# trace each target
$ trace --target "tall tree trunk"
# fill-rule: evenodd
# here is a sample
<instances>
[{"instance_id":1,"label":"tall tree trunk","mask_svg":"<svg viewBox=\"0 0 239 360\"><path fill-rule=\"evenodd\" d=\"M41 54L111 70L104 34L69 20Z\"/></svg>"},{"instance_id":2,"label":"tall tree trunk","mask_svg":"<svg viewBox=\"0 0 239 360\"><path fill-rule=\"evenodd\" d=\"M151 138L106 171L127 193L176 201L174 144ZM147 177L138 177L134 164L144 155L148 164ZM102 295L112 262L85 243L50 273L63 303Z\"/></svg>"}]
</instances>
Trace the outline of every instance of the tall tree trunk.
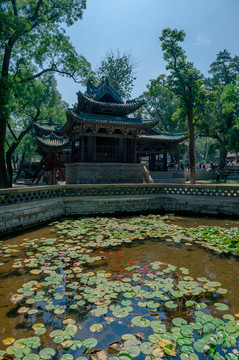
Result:
<instances>
[{"instance_id":1,"label":"tall tree trunk","mask_svg":"<svg viewBox=\"0 0 239 360\"><path fill-rule=\"evenodd\" d=\"M6 127L10 109L9 110L10 94L10 85L8 77L11 55L15 40L14 38L10 38L5 46L4 54L3 59L2 66L2 70L0 82L0 141L0 188L5 188L9 186L6 168L5 159L5 153L4 149L6 134Z\"/></svg>"},{"instance_id":2,"label":"tall tree trunk","mask_svg":"<svg viewBox=\"0 0 239 360\"><path fill-rule=\"evenodd\" d=\"M1 102L0 106L0 188L6 188L9 186L5 162L5 149L4 149L6 134L6 116L5 109L6 107L3 101L2 103L1 101L2 100L3 96L0 96L0 102Z\"/></svg>"},{"instance_id":3,"label":"tall tree trunk","mask_svg":"<svg viewBox=\"0 0 239 360\"><path fill-rule=\"evenodd\" d=\"M188 117L189 140L189 152L190 170L190 182L191 184L195 184L196 180L195 161L195 142L194 133L193 114L193 106L190 106L188 110L187 119Z\"/></svg>"},{"instance_id":4,"label":"tall tree trunk","mask_svg":"<svg viewBox=\"0 0 239 360\"><path fill-rule=\"evenodd\" d=\"M13 175L12 164L12 152L9 152L9 149L6 154L6 159L7 171L8 181L9 187L12 187L12 179Z\"/></svg>"},{"instance_id":5,"label":"tall tree trunk","mask_svg":"<svg viewBox=\"0 0 239 360\"><path fill-rule=\"evenodd\" d=\"M219 163L218 167L220 168L218 169L222 169L224 168L226 164L226 159L228 151L227 150L224 146L220 148Z\"/></svg>"},{"instance_id":6,"label":"tall tree trunk","mask_svg":"<svg viewBox=\"0 0 239 360\"><path fill-rule=\"evenodd\" d=\"M20 163L19 167L15 180L15 182L19 179L23 168L26 154L26 150L24 149Z\"/></svg>"},{"instance_id":7,"label":"tall tree trunk","mask_svg":"<svg viewBox=\"0 0 239 360\"><path fill-rule=\"evenodd\" d=\"M32 127L33 120L32 120L26 129L21 132L20 134L11 145L6 154L7 171L9 187L12 187L12 178L13 174L12 167L12 157L19 144L26 134L28 134ZM37 114L34 119L35 120L37 119L40 113L40 111L38 108Z\"/></svg>"}]
</instances>

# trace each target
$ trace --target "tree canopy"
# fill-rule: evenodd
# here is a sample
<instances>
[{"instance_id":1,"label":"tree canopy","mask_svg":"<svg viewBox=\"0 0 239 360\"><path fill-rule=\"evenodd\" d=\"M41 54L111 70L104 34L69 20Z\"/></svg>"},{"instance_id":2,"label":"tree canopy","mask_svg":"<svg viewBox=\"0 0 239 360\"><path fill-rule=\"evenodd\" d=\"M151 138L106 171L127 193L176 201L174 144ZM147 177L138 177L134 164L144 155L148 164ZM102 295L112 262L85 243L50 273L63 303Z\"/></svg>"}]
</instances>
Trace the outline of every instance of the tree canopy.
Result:
<instances>
[{"instance_id":1,"label":"tree canopy","mask_svg":"<svg viewBox=\"0 0 239 360\"><path fill-rule=\"evenodd\" d=\"M165 83L165 87L179 97L181 114L184 114L187 120L189 135L189 157L191 170L190 177L190 182L195 183L195 154L194 144L195 140L194 135L194 125L196 109L203 100L202 75L194 66L192 62L188 62L185 52L179 44L184 41L186 35L184 31L175 29L166 28L162 32L160 39L165 61L167 62L166 69L169 70L169 74Z\"/></svg>"},{"instance_id":2,"label":"tree canopy","mask_svg":"<svg viewBox=\"0 0 239 360\"><path fill-rule=\"evenodd\" d=\"M177 96L171 91L164 86L167 81L166 75L161 75L154 79L150 80L149 84L146 86L147 90L141 96L146 99L146 103L143 108L143 115L147 118L152 118L160 120L157 126L161 131L172 133L182 132L185 131L185 126L182 122L179 116L175 116L179 106L179 100Z\"/></svg>"},{"instance_id":3,"label":"tree canopy","mask_svg":"<svg viewBox=\"0 0 239 360\"><path fill-rule=\"evenodd\" d=\"M118 50L112 51L114 50L110 49L106 53L97 70L96 71L96 75L98 80L102 77L108 76L110 82L114 84L117 83L118 85L118 91L123 99L129 99L134 85L133 83L136 78L134 74L135 67L138 65L136 61L131 54L126 52L122 53Z\"/></svg>"},{"instance_id":4,"label":"tree canopy","mask_svg":"<svg viewBox=\"0 0 239 360\"><path fill-rule=\"evenodd\" d=\"M65 121L65 110L68 105L65 101L62 101L61 96L57 88L57 83L53 74L46 73L39 79L35 79L30 83L25 83L21 86L16 88L14 99L15 99L12 112L7 124L7 132L5 150L6 148L6 158L9 184L12 184L12 159L16 150L20 148L18 152L17 160L23 156L25 157L29 152L34 153L35 142L33 141L27 136L32 129L33 121L37 122L48 121L51 116L55 122L62 123ZM22 141L24 145L20 146Z\"/></svg>"},{"instance_id":5,"label":"tree canopy","mask_svg":"<svg viewBox=\"0 0 239 360\"><path fill-rule=\"evenodd\" d=\"M236 137L239 119L239 109L238 76L239 74L238 59L237 55L233 58L227 50L218 53L215 61L211 64L209 73L213 76L205 80L205 84L210 94L207 103L205 101L202 119L203 120L199 122L201 135L213 138L215 141L213 145L214 149L219 149L219 168L222 169L225 165L228 151L237 151L238 147Z\"/></svg>"},{"instance_id":6,"label":"tree canopy","mask_svg":"<svg viewBox=\"0 0 239 360\"><path fill-rule=\"evenodd\" d=\"M91 69L90 65L82 55L78 55L65 32L63 25L70 26L77 20L82 18L83 12L86 7L86 0L36 0L9 1L3 0L0 4L0 59L1 63L0 82L1 91L0 96L0 187L6 187L9 185L5 168L4 147L6 135L6 126L12 110L15 87L33 80L48 72L54 72L71 77L76 81L80 81L89 75Z\"/></svg>"}]
</instances>

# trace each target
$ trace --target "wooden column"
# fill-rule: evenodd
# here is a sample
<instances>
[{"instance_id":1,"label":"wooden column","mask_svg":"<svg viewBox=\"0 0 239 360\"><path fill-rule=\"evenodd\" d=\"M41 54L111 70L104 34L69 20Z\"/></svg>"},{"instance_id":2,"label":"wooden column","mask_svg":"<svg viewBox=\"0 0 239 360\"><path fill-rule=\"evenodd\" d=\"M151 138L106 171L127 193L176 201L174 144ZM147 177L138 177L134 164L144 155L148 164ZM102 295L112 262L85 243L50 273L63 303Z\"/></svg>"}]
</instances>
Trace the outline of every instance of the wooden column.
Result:
<instances>
[{"instance_id":1,"label":"wooden column","mask_svg":"<svg viewBox=\"0 0 239 360\"><path fill-rule=\"evenodd\" d=\"M127 143L126 138L124 138L123 141L123 162L126 163L126 153L127 149L126 151Z\"/></svg>"},{"instance_id":2,"label":"wooden column","mask_svg":"<svg viewBox=\"0 0 239 360\"><path fill-rule=\"evenodd\" d=\"M155 171L155 170L156 155L155 154L151 154L150 156L149 163L149 170L154 171Z\"/></svg>"},{"instance_id":3,"label":"wooden column","mask_svg":"<svg viewBox=\"0 0 239 360\"><path fill-rule=\"evenodd\" d=\"M85 141L84 136L81 136L80 143L81 150L80 154L81 154L80 162L84 162L85 160L85 150L84 152L85 148Z\"/></svg>"},{"instance_id":4,"label":"wooden column","mask_svg":"<svg viewBox=\"0 0 239 360\"><path fill-rule=\"evenodd\" d=\"M75 147L75 143L76 142L72 141L71 154L71 162L74 162L74 155Z\"/></svg>"},{"instance_id":5,"label":"wooden column","mask_svg":"<svg viewBox=\"0 0 239 360\"><path fill-rule=\"evenodd\" d=\"M137 157L136 146L136 139L132 140L134 141L134 163L138 162L137 161Z\"/></svg>"},{"instance_id":6,"label":"wooden column","mask_svg":"<svg viewBox=\"0 0 239 360\"><path fill-rule=\"evenodd\" d=\"M94 135L92 140L93 140L92 156L92 162L94 162L95 164L96 160L96 138Z\"/></svg>"},{"instance_id":7,"label":"wooden column","mask_svg":"<svg viewBox=\"0 0 239 360\"><path fill-rule=\"evenodd\" d=\"M164 151L163 156L163 163L164 171L167 171L167 152Z\"/></svg>"}]
</instances>

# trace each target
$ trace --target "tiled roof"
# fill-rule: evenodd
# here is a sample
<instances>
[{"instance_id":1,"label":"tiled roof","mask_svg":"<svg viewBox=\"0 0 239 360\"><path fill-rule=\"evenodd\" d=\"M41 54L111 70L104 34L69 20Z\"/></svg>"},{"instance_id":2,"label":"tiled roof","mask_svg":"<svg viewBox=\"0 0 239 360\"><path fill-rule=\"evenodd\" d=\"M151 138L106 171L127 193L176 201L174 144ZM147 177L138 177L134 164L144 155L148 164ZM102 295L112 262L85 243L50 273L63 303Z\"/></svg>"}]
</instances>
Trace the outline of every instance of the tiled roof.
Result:
<instances>
[{"instance_id":1,"label":"tiled roof","mask_svg":"<svg viewBox=\"0 0 239 360\"><path fill-rule=\"evenodd\" d=\"M103 115L86 113L81 113L79 114L75 113L73 109L68 109L67 112L70 116L74 117L74 119L84 123L90 123L106 125L118 125L122 126L143 127L151 127L155 126L158 122L158 120L143 120L139 118L130 118L122 116Z\"/></svg>"},{"instance_id":2,"label":"tiled roof","mask_svg":"<svg viewBox=\"0 0 239 360\"><path fill-rule=\"evenodd\" d=\"M155 132L154 134L144 133L146 134L140 134L139 136L139 140L144 141L167 141L174 142L183 141L186 137L187 136L183 133L179 134L175 134L159 132L159 131L155 129L151 129L156 131Z\"/></svg>"},{"instance_id":3,"label":"tiled roof","mask_svg":"<svg viewBox=\"0 0 239 360\"><path fill-rule=\"evenodd\" d=\"M117 103L105 102L97 101L91 98L79 91L77 94L78 94L78 104L74 111L78 113L82 111L85 112L95 112L99 112L103 114L107 113L116 114L124 116L128 115L138 110L141 106L145 104L145 100L134 100L124 103Z\"/></svg>"},{"instance_id":4,"label":"tiled roof","mask_svg":"<svg viewBox=\"0 0 239 360\"><path fill-rule=\"evenodd\" d=\"M89 97L97 101L98 101L104 96L108 94L110 94L114 100L118 103L123 103L122 99L119 93L115 87L111 86L111 85L108 80L108 78L106 78L102 80L102 81L98 86L94 86L91 80L89 78L87 85L87 89L85 94Z\"/></svg>"},{"instance_id":5,"label":"tiled roof","mask_svg":"<svg viewBox=\"0 0 239 360\"><path fill-rule=\"evenodd\" d=\"M50 135L41 137L37 136L36 139L39 145L47 147L55 148L56 150L65 147L69 142L69 140L65 138L57 136L56 134L52 133Z\"/></svg>"},{"instance_id":6,"label":"tiled roof","mask_svg":"<svg viewBox=\"0 0 239 360\"><path fill-rule=\"evenodd\" d=\"M48 122L44 122L40 123L34 122L33 124L36 132L38 132L38 130L43 130L45 132L50 132L59 130L62 126L61 124L58 124L53 121L52 117L51 116Z\"/></svg>"}]
</instances>

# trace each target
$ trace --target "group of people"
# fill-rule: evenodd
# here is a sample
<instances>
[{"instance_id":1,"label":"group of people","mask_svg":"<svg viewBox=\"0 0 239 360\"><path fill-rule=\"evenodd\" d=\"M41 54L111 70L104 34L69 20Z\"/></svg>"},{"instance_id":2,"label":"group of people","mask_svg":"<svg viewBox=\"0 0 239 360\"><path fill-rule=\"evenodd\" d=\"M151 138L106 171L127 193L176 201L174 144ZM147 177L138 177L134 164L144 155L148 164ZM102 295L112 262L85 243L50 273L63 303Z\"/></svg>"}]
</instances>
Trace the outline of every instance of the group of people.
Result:
<instances>
[{"instance_id":1,"label":"group of people","mask_svg":"<svg viewBox=\"0 0 239 360\"><path fill-rule=\"evenodd\" d=\"M172 170L176 170L180 169L183 170L184 168L184 166L182 162L180 165L177 163L169 162L168 166L167 166L170 171Z\"/></svg>"},{"instance_id":2,"label":"group of people","mask_svg":"<svg viewBox=\"0 0 239 360\"><path fill-rule=\"evenodd\" d=\"M228 171L227 169L222 170L218 169L216 171L216 182L219 183L221 178L224 179L224 183L226 183L227 182L228 174L229 176Z\"/></svg>"},{"instance_id":3,"label":"group of people","mask_svg":"<svg viewBox=\"0 0 239 360\"><path fill-rule=\"evenodd\" d=\"M203 162L197 162L196 164L196 168L197 170L201 169L206 170L206 165L205 161L201 161Z\"/></svg>"}]
</instances>

